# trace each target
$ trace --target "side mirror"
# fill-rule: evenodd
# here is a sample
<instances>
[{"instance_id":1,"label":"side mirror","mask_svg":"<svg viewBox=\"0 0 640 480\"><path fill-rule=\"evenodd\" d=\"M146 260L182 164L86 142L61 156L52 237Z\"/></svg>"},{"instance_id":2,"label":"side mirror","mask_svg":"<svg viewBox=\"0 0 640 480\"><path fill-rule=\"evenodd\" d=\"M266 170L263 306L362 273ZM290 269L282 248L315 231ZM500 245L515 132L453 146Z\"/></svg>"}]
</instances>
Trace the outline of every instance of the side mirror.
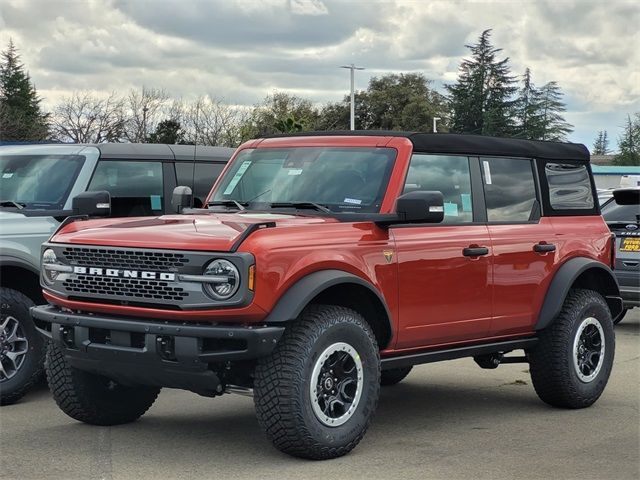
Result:
<instances>
[{"instance_id":1,"label":"side mirror","mask_svg":"<svg viewBox=\"0 0 640 480\"><path fill-rule=\"evenodd\" d=\"M444 201L442 193L438 191L414 191L402 195L397 199L396 210L401 223L438 223L442 221L444 217Z\"/></svg>"},{"instance_id":2,"label":"side mirror","mask_svg":"<svg viewBox=\"0 0 640 480\"><path fill-rule=\"evenodd\" d=\"M183 208L189 208L192 204L192 198L193 196L191 188L187 186L178 186L173 190L172 199L171 203L173 208L176 213L181 213Z\"/></svg>"},{"instance_id":3,"label":"side mirror","mask_svg":"<svg viewBox=\"0 0 640 480\"><path fill-rule=\"evenodd\" d=\"M85 215L91 217L108 217L111 213L111 204L110 193L107 191L88 191L75 196L72 201L72 207L74 215Z\"/></svg>"}]
</instances>

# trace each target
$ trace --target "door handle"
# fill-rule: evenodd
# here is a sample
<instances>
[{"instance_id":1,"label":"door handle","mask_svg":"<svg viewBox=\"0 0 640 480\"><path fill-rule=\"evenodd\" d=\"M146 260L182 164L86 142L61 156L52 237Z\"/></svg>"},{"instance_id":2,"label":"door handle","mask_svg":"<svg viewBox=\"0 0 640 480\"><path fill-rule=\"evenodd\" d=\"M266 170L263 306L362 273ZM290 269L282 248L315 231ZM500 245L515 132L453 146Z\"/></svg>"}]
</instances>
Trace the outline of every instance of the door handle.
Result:
<instances>
[{"instance_id":1,"label":"door handle","mask_svg":"<svg viewBox=\"0 0 640 480\"><path fill-rule=\"evenodd\" d=\"M463 255L469 257L475 257L487 255L489 253L489 249L486 247L470 246L468 247L463 249Z\"/></svg>"},{"instance_id":2,"label":"door handle","mask_svg":"<svg viewBox=\"0 0 640 480\"><path fill-rule=\"evenodd\" d=\"M534 245L533 250L536 252L540 253L553 252L556 250L556 246L554 244L542 243L537 243L539 244Z\"/></svg>"}]
</instances>

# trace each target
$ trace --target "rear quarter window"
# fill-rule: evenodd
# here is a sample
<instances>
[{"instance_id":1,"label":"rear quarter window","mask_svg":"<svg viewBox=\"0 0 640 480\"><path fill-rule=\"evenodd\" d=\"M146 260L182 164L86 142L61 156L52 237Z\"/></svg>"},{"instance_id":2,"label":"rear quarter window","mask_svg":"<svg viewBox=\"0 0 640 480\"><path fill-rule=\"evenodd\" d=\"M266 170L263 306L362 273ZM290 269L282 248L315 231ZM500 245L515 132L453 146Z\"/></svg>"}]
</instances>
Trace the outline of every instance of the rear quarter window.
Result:
<instances>
[{"instance_id":1,"label":"rear quarter window","mask_svg":"<svg viewBox=\"0 0 640 480\"><path fill-rule=\"evenodd\" d=\"M544 171L548 185L549 199L549 204L553 210L573 210L594 209L594 198L589 173L585 165L570 164L562 163L550 163L545 164Z\"/></svg>"}]
</instances>

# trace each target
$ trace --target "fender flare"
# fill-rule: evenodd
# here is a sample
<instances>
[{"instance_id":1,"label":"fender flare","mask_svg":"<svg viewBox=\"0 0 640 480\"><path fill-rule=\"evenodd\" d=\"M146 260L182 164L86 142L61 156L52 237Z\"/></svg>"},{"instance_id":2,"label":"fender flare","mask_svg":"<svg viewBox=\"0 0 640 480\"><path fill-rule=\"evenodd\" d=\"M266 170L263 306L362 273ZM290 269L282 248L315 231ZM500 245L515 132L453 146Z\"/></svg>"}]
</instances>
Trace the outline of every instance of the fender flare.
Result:
<instances>
[{"instance_id":1,"label":"fender flare","mask_svg":"<svg viewBox=\"0 0 640 480\"><path fill-rule=\"evenodd\" d=\"M33 273L39 277L40 273L38 269L28 262L18 257L7 255L0 255L0 266L6 266L17 267L22 268L29 271Z\"/></svg>"},{"instance_id":2,"label":"fender flare","mask_svg":"<svg viewBox=\"0 0 640 480\"><path fill-rule=\"evenodd\" d=\"M376 296L385 310L389 331L393 336L393 330L390 312L384 298L372 284L357 276L341 270L321 270L309 274L300 279L295 283L281 296L272 310L265 320L267 324L286 322L297 318L302 311L316 296L332 286L343 284L354 284L365 287Z\"/></svg>"},{"instance_id":3,"label":"fender flare","mask_svg":"<svg viewBox=\"0 0 640 480\"><path fill-rule=\"evenodd\" d=\"M535 330L541 330L551 324L560 312L565 299L575 281L585 272L592 269L596 270L599 275L604 275L608 279L606 291L601 291L611 311L614 320L622 312L622 301L620 297L618 282L612 270L606 265L598 261L584 257L577 257L569 260L561 266L555 274L548 288L537 322L535 326Z\"/></svg>"}]
</instances>

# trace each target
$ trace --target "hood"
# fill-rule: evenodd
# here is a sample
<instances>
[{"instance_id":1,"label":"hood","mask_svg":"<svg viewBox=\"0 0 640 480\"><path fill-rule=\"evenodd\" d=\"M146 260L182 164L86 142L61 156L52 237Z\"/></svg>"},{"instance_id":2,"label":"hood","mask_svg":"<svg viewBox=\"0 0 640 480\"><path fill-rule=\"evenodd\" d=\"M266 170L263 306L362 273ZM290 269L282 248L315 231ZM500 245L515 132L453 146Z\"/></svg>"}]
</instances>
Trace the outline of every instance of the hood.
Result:
<instances>
[{"instance_id":1,"label":"hood","mask_svg":"<svg viewBox=\"0 0 640 480\"><path fill-rule=\"evenodd\" d=\"M228 252L251 225L266 222L275 222L276 226L283 227L322 223L335 223L335 219L328 217L312 217L266 213L254 213L249 212L229 214L223 213L199 215L170 215L152 218L104 219L98 220L76 221L63 228L52 240L57 243L68 243L72 244L184 250L221 251Z\"/></svg>"},{"instance_id":2,"label":"hood","mask_svg":"<svg viewBox=\"0 0 640 480\"><path fill-rule=\"evenodd\" d=\"M44 236L45 240L55 229L60 224L57 220L49 215L36 216L26 215L17 210L10 210L0 209L0 236L4 237L37 236Z\"/></svg>"}]
</instances>

